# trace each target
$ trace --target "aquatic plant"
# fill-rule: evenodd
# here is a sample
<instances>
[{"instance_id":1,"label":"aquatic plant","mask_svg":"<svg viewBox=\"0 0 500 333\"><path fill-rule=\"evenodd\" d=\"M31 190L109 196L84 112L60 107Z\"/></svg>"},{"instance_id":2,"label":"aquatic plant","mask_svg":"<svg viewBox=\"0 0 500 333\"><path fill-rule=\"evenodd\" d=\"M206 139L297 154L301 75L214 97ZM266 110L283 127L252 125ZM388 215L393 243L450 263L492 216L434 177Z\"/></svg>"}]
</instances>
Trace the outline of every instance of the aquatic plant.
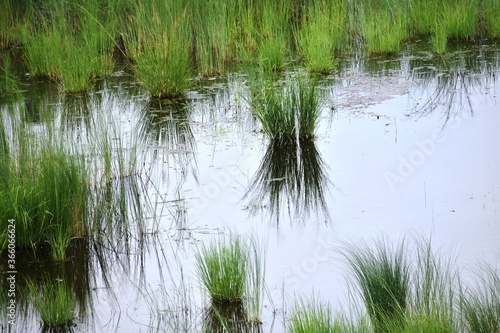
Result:
<instances>
[{"instance_id":1,"label":"aquatic plant","mask_svg":"<svg viewBox=\"0 0 500 333\"><path fill-rule=\"evenodd\" d=\"M408 260L408 251L404 241L395 249L389 246L386 240L382 240L375 243L375 249L370 248L366 244L360 245L348 245L344 253L348 263L354 274L354 278L357 283L357 287L363 300L373 328L374 332L389 332L389 328L402 330L405 322L405 318L407 310L407 304L410 294L410 268Z\"/></svg>"},{"instance_id":2,"label":"aquatic plant","mask_svg":"<svg viewBox=\"0 0 500 333\"><path fill-rule=\"evenodd\" d=\"M287 326L287 332L292 333L325 333L346 332L339 329L341 329L340 325L336 323L329 304L325 303L321 303L313 298L310 300L299 299L294 305Z\"/></svg>"},{"instance_id":3,"label":"aquatic plant","mask_svg":"<svg viewBox=\"0 0 500 333\"><path fill-rule=\"evenodd\" d=\"M203 285L214 303L233 303L242 302L245 297L247 273L250 253L251 249L240 237L233 236L228 240L223 240L207 245L203 245L195 255L198 274Z\"/></svg>"},{"instance_id":4,"label":"aquatic plant","mask_svg":"<svg viewBox=\"0 0 500 333\"><path fill-rule=\"evenodd\" d=\"M25 125L21 124L19 117L2 114L0 130L2 134L1 149L1 169L7 171L1 175L0 188L0 210L2 214L16 220L16 245L22 247L38 246L48 242L53 250L53 258L59 260L64 259L64 252L67 247L71 237L82 237L87 233L84 223L87 201L87 180L85 160L80 156L74 155L61 145L61 141L57 137L50 129L43 135L37 135ZM1 235L1 249L6 247L6 235L4 231Z\"/></svg>"},{"instance_id":5,"label":"aquatic plant","mask_svg":"<svg viewBox=\"0 0 500 333\"><path fill-rule=\"evenodd\" d=\"M296 140L297 137L301 139L313 139L320 112L320 98L317 89L317 83L314 79L300 75L295 77L291 77L284 83L277 84L272 80L267 79L260 83L251 87L251 92L252 96L250 104L255 115L260 121L264 131L272 140L277 141Z\"/></svg>"},{"instance_id":6,"label":"aquatic plant","mask_svg":"<svg viewBox=\"0 0 500 333\"><path fill-rule=\"evenodd\" d=\"M339 36L342 25L343 15L345 11L342 6L342 2L337 2L334 4L323 1L310 7L306 17L303 20L302 25L297 34L297 42L300 52L305 58L305 65L308 71L321 73L326 72L334 68L337 62L334 57L335 48L340 40Z\"/></svg>"},{"instance_id":7,"label":"aquatic plant","mask_svg":"<svg viewBox=\"0 0 500 333\"><path fill-rule=\"evenodd\" d=\"M500 11L500 2L493 0L484 0L484 7L485 19L486 23L487 35L488 35L494 38L500 38L500 20L498 20L498 14Z\"/></svg>"},{"instance_id":8,"label":"aquatic plant","mask_svg":"<svg viewBox=\"0 0 500 333\"><path fill-rule=\"evenodd\" d=\"M480 269L477 281L477 286L464 289L460 296L460 305L463 323L466 332L477 333L495 333L499 332L500 324L500 275L494 267L487 265L483 265Z\"/></svg>"},{"instance_id":9,"label":"aquatic plant","mask_svg":"<svg viewBox=\"0 0 500 333\"><path fill-rule=\"evenodd\" d=\"M362 32L364 37L365 46L368 52L373 54L388 53L394 53L400 51L402 43L407 37L407 28L406 24L407 20L405 13L402 11L391 11L381 10L367 17L365 22L362 28Z\"/></svg>"},{"instance_id":10,"label":"aquatic plant","mask_svg":"<svg viewBox=\"0 0 500 333\"><path fill-rule=\"evenodd\" d=\"M18 80L12 72L10 57L11 56L7 53L2 56L0 66L0 98L2 99L6 98L7 99L13 97L18 89Z\"/></svg>"},{"instance_id":11,"label":"aquatic plant","mask_svg":"<svg viewBox=\"0 0 500 333\"><path fill-rule=\"evenodd\" d=\"M162 98L168 98L182 95L189 85L192 70L190 57L191 27L187 15L187 8L180 2L173 5L163 1L153 0L147 4L138 1L134 3L134 15L130 18L126 40L127 46L134 61L134 68L137 76L145 88L153 97Z\"/></svg>"},{"instance_id":12,"label":"aquatic plant","mask_svg":"<svg viewBox=\"0 0 500 333\"><path fill-rule=\"evenodd\" d=\"M74 313L75 307L75 302L73 293L64 280L57 280L53 281L46 276L39 287L35 281L27 281L28 288L30 292L33 302L35 308L39 313L43 326L44 330L54 330L71 327L73 326Z\"/></svg>"}]
</instances>

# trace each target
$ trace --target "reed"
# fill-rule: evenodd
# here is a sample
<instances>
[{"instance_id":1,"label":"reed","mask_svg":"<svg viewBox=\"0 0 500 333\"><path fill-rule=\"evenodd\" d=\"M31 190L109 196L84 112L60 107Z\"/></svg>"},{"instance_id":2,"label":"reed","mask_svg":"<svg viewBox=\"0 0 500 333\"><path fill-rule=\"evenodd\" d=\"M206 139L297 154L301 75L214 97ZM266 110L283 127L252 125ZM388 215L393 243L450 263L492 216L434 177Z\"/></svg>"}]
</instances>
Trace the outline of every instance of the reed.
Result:
<instances>
[{"instance_id":1,"label":"reed","mask_svg":"<svg viewBox=\"0 0 500 333\"><path fill-rule=\"evenodd\" d=\"M35 309L38 311L41 319L44 331L55 331L67 329L73 326L75 304L74 295L70 288L66 285L64 281L52 281L48 278L45 278L42 282L42 286L38 286L34 281L27 281L27 285L31 295Z\"/></svg>"},{"instance_id":2,"label":"reed","mask_svg":"<svg viewBox=\"0 0 500 333\"><path fill-rule=\"evenodd\" d=\"M203 286L211 297L212 302L221 304L236 303L241 303L245 297L246 285L251 249L240 237L233 236L228 240L224 240L208 245L203 245L197 253L195 257L196 259L197 271Z\"/></svg>"},{"instance_id":3,"label":"reed","mask_svg":"<svg viewBox=\"0 0 500 333\"><path fill-rule=\"evenodd\" d=\"M401 332L403 330L407 311L407 304L410 294L410 269L408 259L408 250L404 240L395 250L384 240L376 242L375 249L369 248L366 244L353 246L353 245L347 246L344 254L354 274L354 278L370 319L374 332L388 332L397 327Z\"/></svg>"},{"instance_id":4,"label":"reed","mask_svg":"<svg viewBox=\"0 0 500 333\"><path fill-rule=\"evenodd\" d=\"M285 64L285 58L288 52L288 45L287 40L290 34L289 27L287 23L289 19L289 6L284 2L278 2L264 1L262 11L262 16L259 21L260 25L259 30L261 36L258 53L258 62L262 70L267 71L277 71L282 69Z\"/></svg>"},{"instance_id":5,"label":"reed","mask_svg":"<svg viewBox=\"0 0 500 333\"><path fill-rule=\"evenodd\" d=\"M431 37L431 43L433 51L439 54L443 54L446 50L447 43L448 39L448 25L444 18L440 18L435 20L434 26Z\"/></svg>"},{"instance_id":6,"label":"reed","mask_svg":"<svg viewBox=\"0 0 500 333\"><path fill-rule=\"evenodd\" d=\"M7 53L1 57L0 70L0 99L8 99L14 96L18 90L18 80L16 76L12 72L10 57L11 56Z\"/></svg>"},{"instance_id":7,"label":"reed","mask_svg":"<svg viewBox=\"0 0 500 333\"><path fill-rule=\"evenodd\" d=\"M452 39L461 40L471 40L476 35L478 24L478 20L479 0L458 0L460 1L455 1L443 6L442 10L443 14L443 19L447 26L448 37Z\"/></svg>"},{"instance_id":8,"label":"reed","mask_svg":"<svg viewBox=\"0 0 500 333\"><path fill-rule=\"evenodd\" d=\"M272 140L277 141L295 140L297 137L301 139L313 139L320 112L320 99L317 87L317 83L314 79L300 75L297 75L294 82L291 77L285 83L275 84L273 80L265 79L260 87L255 86L251 87L252 93L250 104L255 115L262 124L263 130Z\"/></svg>"}]
</instances>

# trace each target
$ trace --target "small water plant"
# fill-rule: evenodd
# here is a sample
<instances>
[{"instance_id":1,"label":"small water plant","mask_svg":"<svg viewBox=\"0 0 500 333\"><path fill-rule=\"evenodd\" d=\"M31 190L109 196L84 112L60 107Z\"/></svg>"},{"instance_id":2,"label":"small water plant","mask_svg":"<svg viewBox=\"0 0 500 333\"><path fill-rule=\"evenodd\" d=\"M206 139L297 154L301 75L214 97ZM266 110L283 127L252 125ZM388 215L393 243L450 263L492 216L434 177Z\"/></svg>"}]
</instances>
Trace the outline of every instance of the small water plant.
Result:
<instances>
[{"instance_id":1,"label":"small water plant","mask_svg":"<svg viewBox=\"0 0 500 333\"><path fill-rule=\"evenodd\" d=\"M34 281L27 281L27 285L31 295L34 307L39 313L42 323L44 331L56 331L66 329L73 326L74 313L75 307L75 301L73 293L63 280L57 280L53 281L48 278L44 278L42 281L40 286Z\"/></svg>"},{"instance_id":2,"label":"small water plant","mask_svg":"<svg viewBox=\"0 0 500 333\"><path fill-rule=\"evenodd\" d=\"M240 237L232 236L228 240L224 240L204 245L200 249L196 256L197 271L203 285L210 296L212 302L224 304L242 302L245 296L247 273L250 251L250 247Z\"/></svg>"},{"instance_id":3,"label":"small water plant","mask_svg":"<svg viewBox=\"0 0 500 333\"><path fill-rule=\"evenodd\" d=\"M264 132L274 141L281 141L301 139L313 139L320 112L320 99L317 87L317 81L312 78L298 74L300 75L290 77L286 81L277 83L271 79L264 79L260 85L251 87L251 97L250 104L253 112L260 121Z\"/></svg>"},{"instance_id":4,"label":"small water plant","mask_svg":"<svg viewBox=\"0 0 500 333\"><path fill-rule=\"evenodd\" d=\"M328 333L341 332L339 325L334 320L334 316L328 303L321 303L313 298L310 300L300 299L294 304L287 326L287 332L292 333Z\"/></svg>"},{"instance_id":5,"label":"small water plant","mask_svg":"<svg viewBox=\"0 0 500 333\"><path fill-rule=\"evenodd\" d=\"M410 292L410 268L408 260L408 250L404 241L395 249L390 246L386 240L379 240L375 245L375 249L371 248L365 244L361 245L351 245L347 246L344 254L350 267L354 274L355 281L375 333L391 331L396 328L402 332L404 326Z\"/></svg>"}]
</instances>

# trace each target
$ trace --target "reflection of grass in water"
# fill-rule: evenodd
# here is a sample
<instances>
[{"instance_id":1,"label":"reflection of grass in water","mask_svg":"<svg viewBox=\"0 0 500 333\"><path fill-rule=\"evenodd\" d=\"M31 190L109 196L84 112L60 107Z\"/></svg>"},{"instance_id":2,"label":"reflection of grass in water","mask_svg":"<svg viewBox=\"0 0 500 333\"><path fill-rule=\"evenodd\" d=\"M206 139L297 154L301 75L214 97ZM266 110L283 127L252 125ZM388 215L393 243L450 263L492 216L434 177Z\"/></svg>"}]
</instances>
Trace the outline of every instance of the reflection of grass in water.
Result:
<instances>
[{"instance_id":1,"label":"reflection of grass in water","mask_svg":"<svg viewBox=\"0 0 500 333\"><path fill-rule=\"evenodd\" d=\"M269 202L271 214L279 216L283 208L294 213L296 217L302 219L314 212L322 211L327 218L328 212L324 195L328 181L324 163L313 141L307 140L299 140L299 144L293 141L277 142L271 142L254 177L253 183L245 197L249 196L252 203ZM281 207L284 201L287 207Z\"/></svg>"},{"instance_id":2,"label":"reflection of grass in water","mask_svg":"<svg viewBox=\"0 0 500 333\"><path fill-rule=\"evenodd\" d=\"M43 330L52 330L63 329L71 327L74 316L75 302L73 293L69 288L64 281L57 280L53 281L48 278L44 278L39 287L35 281L28 281L27 284L33 299L34 306L40 315L43 325Z\"/></svg>"}]
</instances>

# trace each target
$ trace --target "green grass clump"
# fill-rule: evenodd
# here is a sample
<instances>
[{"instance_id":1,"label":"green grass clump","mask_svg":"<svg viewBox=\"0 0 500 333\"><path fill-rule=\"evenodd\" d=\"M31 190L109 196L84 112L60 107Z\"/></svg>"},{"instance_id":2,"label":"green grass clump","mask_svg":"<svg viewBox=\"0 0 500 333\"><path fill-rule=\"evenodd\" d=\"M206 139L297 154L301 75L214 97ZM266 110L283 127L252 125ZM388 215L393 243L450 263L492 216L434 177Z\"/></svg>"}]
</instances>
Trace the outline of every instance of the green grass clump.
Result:
<instances>
[{"instance_id":1,"label":"green grass clump","mask_svg":"<svg viewBox=\"0 0 500 333\"><path fill-rule=\"evenodd\" d=\"M295 140L297 137L301 139L313 139L320 112L320 99L317 88L317 82L313 79L299 75L294 80L289 79L284 83L276 84L272 80L268 80L258 87L251 87L252 91L252 98L250 102L253 111L256 117L261 121L264 132L273 140L278 141Z\"/></svg>"},{"instance_id":2,"label":"green grass clump","mask_svg":"<svg viewBox=\"0 0 500 333\"><path fill-rule=\"evenodd\" d=\"M85 161L82 156L76 155L62 146L61 141L50 130L44 134L37 134L27 126L20 123L20 119L2 114L0 125L0 168L3 172L0 176L0 214L16 221L16 245L20 247L33 247L50 244L54 259L61 260L65 258L65 251L72 237L84 237L87 233L84 221L88 196L86 166ZM3 231L0 235L0 248L3 249L7 246L6 221L0 221Z\"/></svg>"},{"instance_id":3,"label":"green grass clump","mask_svg":"<svg viewBox=\"0 0 500 333\"><path fill-rule=\"evenodd\" d=\"M307 301L302 299L295 304L292 310L292 312L287 325L287 332L292 333L327 333L342 332L339 325L334 321L334 317L328 304L324 304L314 300Z\"/></svg>"},{"instance_id":4,"label":"green grass clump","mask_svg":"<svg viewBox=\"0 0 500 333\"><path fill-rule=\"evenodd\" d=\"M224 303L242 302L245 296L246 287L247 271L249 263L250 247L238 237L231 237L230 241L223 241L203 246L196 255L197 270L203 285L214 303Z\"/></svg>"},{"instance_id":5,"label":"green grass clump","mask_svg":"<svg viewBox=\"0 0 500 333\"><path fill-rule=\"evenodd\" d=\"M6 96L8 100L8 98L14 96L18 89L18 82L17 78L13 75L11 67L11 63L10 59L9 54L4 54L1 59L2 61L0 64L0 97Z\"/></svg>"},{"instance_id":6,"label":"green grass clump","mask_svg":"<svg viewBox=\"0 0 500 333\"><path fill-rule=\"evenodd\" d=\"M485 15L486 27L488 35L494 38L500 38L500 22L498 13L500 13L500 2L496 0L484 0L485 11L484 9Z\"/></svg>"},{"instance_id":7,"label":"green grass clump","mask_svg":"<svg viewBox=\"0 0 500 333\"><path fill-rule=\"evenodd\" d=\"M460 297L463 321L466 332L475 333L498 333L500 330L500 276L494 268L486 265L481 271L477 280L480 284L477 286L463 291Z\"/></svg>"},{"instance_id":8,"label":"green grass clump","mask_svg":"<svg viewBox=\"0 0 500 333\"><path fill-rule=\"evenodd\" d=\"M363 300L373 328L374 332L387 332L391 329L396 328L402 331L404 325L407 308L407 303L410 296L410 268L407 256L407 248L404 242L395 250L388 245L386 241L379 241L373 249L363 246L348 246L345 255L348 262L354 273L355 280L361 296Z\"/></svg>"},{"instance_id":9,"label":"green grass clump","mask_svg":"<svg viewBox=\"0 0 500 333\"><path fill-rule=\"evenodd\" d=\"M372 54L391 53L400 52L403 41L408 37L407 28L407 21L406 14L402 11L397 11L395 12L382 10L367 17L363 27L363 34L366 48L368 52Z\"/></svg>"},{"instance_id":10,"label":"green grass clump","mask_svg":"<svg viewBox=\"0 0 500 333\"><path fill-rule=\"evenodd\" d=\"M38 311L42 322L44 331L47 330L56 330L68 328L73 326L75 303L74 295L70 288L66 285L64 281L52 281L46 277L40 287L33 281L27 281L27 285L31 295L35 309Z\"/></svg>"},{"instance_id":11,"label":"green grass clump","mask_svg":"<svg viewBox=\"0 0 500 333\"><path fill-rule=\"evenodd\" d=\"M189 86L192 69L190 57L191 27L187 17L187 7L183 7L181 2L171 6L168 2L153 0L149 3L135 2L135 16L130 18L127 37L127 44L134 62L135 73L146 89L153 97L162 98L168 98L182 95Z\"/></svg>"},{"instance_id":12,"label":"green grass clump","mask_svg":"<svg viewBox=\"0 0 500 333\"><path fill-rule=\"evenodd\" d=\"M336 66L334 55L335 48L339 40L339 30L342 23L341 13L343 12L340 1L336 7L327 2L321 2L315 7L311 8L307 16L302 23L301 29L298 33L298 44L300 52L305 58L305 66L309 72L319 72L317 73L327 72ZM330 6L335 7L336 10L330 10Z\"/></svg>"}]
</instances>

